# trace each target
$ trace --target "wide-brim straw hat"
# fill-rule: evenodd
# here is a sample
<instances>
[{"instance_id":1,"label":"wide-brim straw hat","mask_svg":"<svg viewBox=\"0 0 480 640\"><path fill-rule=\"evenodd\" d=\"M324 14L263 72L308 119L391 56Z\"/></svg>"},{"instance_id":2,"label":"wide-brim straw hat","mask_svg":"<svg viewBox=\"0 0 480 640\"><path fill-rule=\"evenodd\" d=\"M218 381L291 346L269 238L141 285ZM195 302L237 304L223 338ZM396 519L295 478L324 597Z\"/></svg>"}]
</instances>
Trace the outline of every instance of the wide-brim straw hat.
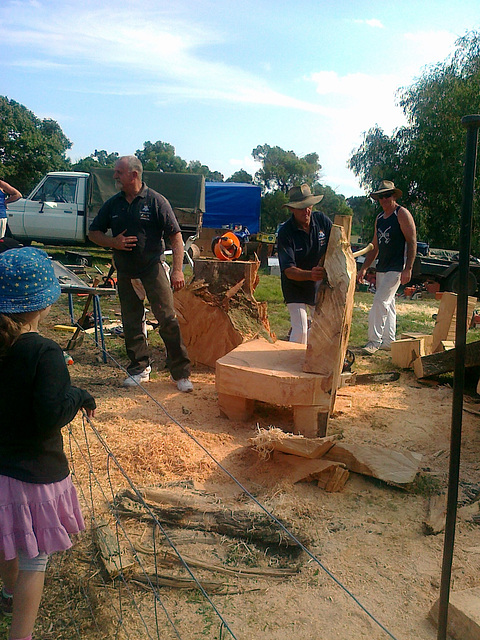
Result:
<instances>
[{"instance_id":1,"label":"wide-brim straw hat","mask_svg":"<svg viewBox=\"0 0 480 640\"><path fill-rule=\"evenodd\" d=\"M323 199L323 195L313 195L308 184L301 184L303 185L291 187L288 192L289 202L282 206L294 209L305 209L318 203Z\"/></svg>"},{"instance_id":2,"label":"wide-brim straw hat","mask_svg":"<svg viewBox=\"0 0 480 640\"><path fill-rule=\"evenodd\" d=\"M392 191L395 198L402 197L403 193L400 189L396 188L393 182L388 180L383 180L380 184L378 191L370 192L369 197L375 200L378 200L380 195L387 192Z\"/></svg>"},{"instance_id":3,"label":"wide-brim straw hat","mask_svg":"<svg viewBox=\"0 0 480 640\"><path fill-rule=\"evenodd\" d=\"M55 275L53 266L46 252L35 248L27 247L9 249L0 255L0 313L12 314L36 311L44 309L55 302L59 298L61 291L58 279Z\"/></svg>"}]
</instances>

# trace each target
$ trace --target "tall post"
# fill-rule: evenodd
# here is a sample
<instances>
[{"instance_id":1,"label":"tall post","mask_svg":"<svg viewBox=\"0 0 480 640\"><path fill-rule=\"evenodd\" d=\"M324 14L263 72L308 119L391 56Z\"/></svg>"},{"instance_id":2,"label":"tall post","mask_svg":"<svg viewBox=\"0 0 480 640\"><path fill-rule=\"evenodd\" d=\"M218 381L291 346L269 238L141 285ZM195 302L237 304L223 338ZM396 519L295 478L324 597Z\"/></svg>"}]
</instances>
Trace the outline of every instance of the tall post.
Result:
<instances>
[{"instance_id":1,"label":"tall post","mask_svg":"<svg viewBox=\"0 0 480 640\"><path fill-rule=\"evenodd\" d=\"M455 353L454 386L453 390L448 493L440 594L437 640L446 640L447 636L448 612L451 574L454 546L459 477L462 423L463 400L465 373L466 334L468 299L468 281L474 188L478 137L478 130L480 126L480 115L470 115L462 117L462 124L467 130L463 193L460 231L459 262L458 268L460 285L458 293Z\"/></svg>"}]
</instances>

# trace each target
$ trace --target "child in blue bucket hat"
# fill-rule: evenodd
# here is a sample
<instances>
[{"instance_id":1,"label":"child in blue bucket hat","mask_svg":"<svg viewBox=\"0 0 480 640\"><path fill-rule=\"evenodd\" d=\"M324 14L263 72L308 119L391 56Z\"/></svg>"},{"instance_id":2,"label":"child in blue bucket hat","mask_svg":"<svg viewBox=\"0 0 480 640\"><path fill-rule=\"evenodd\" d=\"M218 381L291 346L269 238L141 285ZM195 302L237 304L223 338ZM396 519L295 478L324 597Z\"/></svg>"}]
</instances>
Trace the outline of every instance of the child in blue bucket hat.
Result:
<instances>
[{"instance_id":1,"label":"child in blue bucket hat","mask_svg":"<svg viewBox=\"0 0 480 640\"><path fill-rule=\"evenodd\" d=\"M90 416L94 415L95 400L89 393L72 385L61 348L53 341L38 334L38 324L48 314L50 307L60 296L60 287L47 254L37 248L11 248L0 255L0 569L3 589L0 595L0 611L12 617L9 640L31 640L43 589L45 571L49 554L69 548L72 544L69 537L85 528L76 492L70 477L67 459L64 453L61 428L71 421L81 407Z\"/></svg>"}]
</instances>

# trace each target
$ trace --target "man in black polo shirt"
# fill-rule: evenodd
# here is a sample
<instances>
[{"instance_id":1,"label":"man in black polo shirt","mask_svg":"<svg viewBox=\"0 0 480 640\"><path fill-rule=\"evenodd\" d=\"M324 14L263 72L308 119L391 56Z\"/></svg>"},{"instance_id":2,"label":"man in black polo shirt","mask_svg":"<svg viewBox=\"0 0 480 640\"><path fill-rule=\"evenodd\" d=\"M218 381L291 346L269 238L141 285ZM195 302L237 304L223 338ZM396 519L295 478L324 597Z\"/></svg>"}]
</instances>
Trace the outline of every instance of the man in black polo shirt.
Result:
<instances>
[{"instance_id":1,"label":"man in black polo shirt","mask_svg":"<svg viewBox=\"0 0 480 640\"><path fill-rule=\"evenodd\" d=\"M143 166L136 156L125 156L116 161L114 175L116 186L122 190L104 203L90 227L89 239L102 247L112 248L118 275L117 282L127 354L131 362L127 369L129 376L124 382L124 386L132 386L149 380L151 362L147 340L144 331L144 310L143 296L138 296L140 281L147 296L153 313L159 324L159 332L165 344L169 370L180 391L187 392L194 390L190 379L190 361L180 333L179 325L174 311L172 288L176 291L181 289L185 284L182 268L184 251L183 242L179 226L169 202L163 196L146 186L142 181ZM172 247L173 261L170 282L161 261L164 248L164 238L168 238ZM108 229L112 230L113 237L105 235Z\"/></svg>"},{"instance_id":2,"label":"man in black polo shirt","mask_svg":"<svg viewBox=\"0 0 480 640\"><path fill-rule=\"evenodd\" d=\"M314 196L306 183L292 188L288 191L289 202L285 205L293 215L280 228L278 234L278 254L281 273L282 292L290 314L291 328L290 341L306 344L308 328L308 311L314 311L317 283L325 277L325 269L318 264L326 251L332 223L324 213L312 211L313 206L319 203L324 196Z\"/></svg>"}]
</instances>

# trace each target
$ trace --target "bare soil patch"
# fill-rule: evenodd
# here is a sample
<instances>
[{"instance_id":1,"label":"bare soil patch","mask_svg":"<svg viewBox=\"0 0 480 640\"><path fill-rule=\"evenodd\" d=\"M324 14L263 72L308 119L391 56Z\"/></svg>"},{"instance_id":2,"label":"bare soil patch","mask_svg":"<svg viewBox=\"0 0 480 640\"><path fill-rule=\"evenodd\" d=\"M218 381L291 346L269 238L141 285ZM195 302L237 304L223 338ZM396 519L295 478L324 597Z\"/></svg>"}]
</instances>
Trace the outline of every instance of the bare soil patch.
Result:
<instances>
[{"instance_id":1,"label":"bare soil patch","mask_svg":"<svg viewBox=\"0 0 480 640\"><path fill-rule=\"evenodd\" d=\"M289 485L280 479L272 485L261 459L247 446L257 427L277 426L288 431L292 425L291 409L259 404L252 423L231 422L218 414L213 370L197 367L193 370L194 393L182 394L173 386L165 369L163 352L158 346L153 378L146 386L154 401L140 389L122 389L124 374L113 365L99 362L97 349L88 341L72 353L76 363L69 368L74 384L85 387L97 398L98 408L94 423L130 478L138 485L163 484L174 481L191 481L228 506L249 501L221 465L284 522L291 523L295 533L308 541L308 548L319 559L321 566L304 555L290 560L228 541L211 543L192 538L178 546L183 553L233 566L301 566L297 575L280 581L266 578L242 579L238 592L211 596L237 637L282 640L382 638L389 637L325 571L326 567L396 639L435 640L437 631L426 618L439 593L443 535L425 536L422 531L428 488L447 488L452 392L451 386L418 384L412 372L403 372L398 382L381 385L361 385L341 389L329 431L347 442L378 445L422 454L422 482L410 493L352 473L342 493L326 493L311 482ZM197 592L163 589L164 605L173 615L183 638L220 638L218 620ZM76 637L58 635L52 615L58 605L58 574L88 576L98 611L109 590L90 579L87 559L90 543L86 535L80 544L48 577L40 626L46 637ZM452 588L458 590L478 585L480 564L479 529L470 518L458 516ZM474 499L479 488L480 416L464 412L463 425L460 502L465 505ZM155 615L151 597L139 595L145 616ZM357 371L372 371L372 361L357 354ZM142 540L148 525L131 522L127 526ZM389 353L381 353L374 363L384 371L389 369ZM103 637L92 626L79 637ZM74 604L80 597L74 584L69 598ZM79 626L87 614L78 604ZM210 457L188 434L192 435L215 458ZM161 637L170 638L165 621ZM140 628L135 638L149 638ZM59 333L49 334L62 344ZM76 419L75 429L81 430L80 418ZM123 479L114 476L120 487Z\"/></svg>"}]
</instances>

